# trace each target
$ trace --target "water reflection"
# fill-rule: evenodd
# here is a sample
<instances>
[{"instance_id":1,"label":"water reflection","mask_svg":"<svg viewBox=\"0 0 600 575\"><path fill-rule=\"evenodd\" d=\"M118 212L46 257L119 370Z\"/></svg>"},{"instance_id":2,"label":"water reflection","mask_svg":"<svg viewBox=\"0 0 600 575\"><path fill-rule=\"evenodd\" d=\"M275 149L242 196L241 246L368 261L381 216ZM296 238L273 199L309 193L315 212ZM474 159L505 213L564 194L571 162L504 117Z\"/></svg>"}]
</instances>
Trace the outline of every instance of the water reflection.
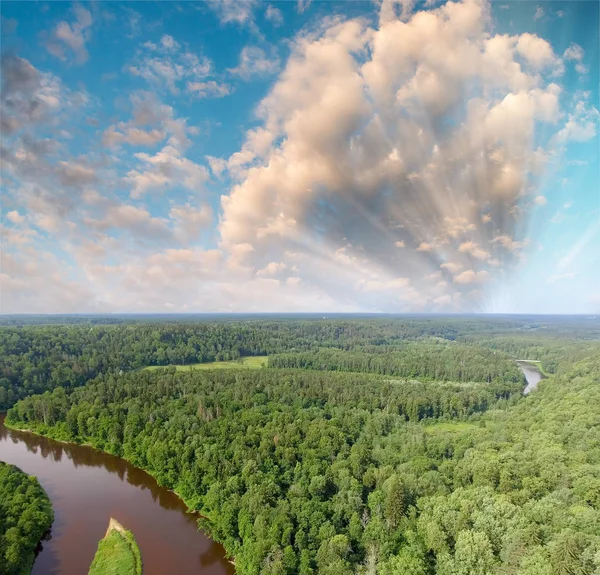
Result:
<instances>
[{"instance_id":1,"label":"water reflection","mask_svg":"<svg viewBox=\"0 0 600 575\"><path fill-rule=\"evenodd\" d=\"M538 367L534 364L521 361L516 361L525 376L527 384L523 392L526 396L528 394L536 388L538 384L544 377Z\"/></svg>"},{"instance_id":2,"label":"water reflection","mask_svg":"<svg viewBox=\"0 0 600 575\"><path fill-rule=\"evenodd\" d=\"M17 465L27 473L36 475L52 500L56 519L49 535L41 544L39 554L34 565L33 575L79 575L86 573L93 558L98 540L103 537L110 516L114 517L134 532L142 553L145 575L163 575L168 573L212 575L233 575L234 568L224 557L224 549L196 529L196 515L188 513L184 504L172 491L159 487L151 476L117 457L105 454L88 447L61 443L28 433L9 430L4 426L4 416L0 414L0 460Z\"/></svg>"}]
</instances>

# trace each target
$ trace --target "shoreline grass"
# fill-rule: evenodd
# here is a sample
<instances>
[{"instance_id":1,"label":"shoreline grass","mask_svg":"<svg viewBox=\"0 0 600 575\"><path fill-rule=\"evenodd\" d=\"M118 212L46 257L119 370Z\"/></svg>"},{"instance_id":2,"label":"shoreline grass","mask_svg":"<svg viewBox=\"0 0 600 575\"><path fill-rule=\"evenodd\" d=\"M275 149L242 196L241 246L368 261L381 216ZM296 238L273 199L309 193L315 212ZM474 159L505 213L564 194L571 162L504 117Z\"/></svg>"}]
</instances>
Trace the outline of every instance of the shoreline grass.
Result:
<instances>
[{"instance_id":1,"label":"shoreline grass","mask_svg":"<svg viewBox=\"0 0 600 575\"><path fill-rule=\"evenodd\" d=\"M88 575L142 575L142 564L141 555L133 533L125 528L119 523L111 517L105 537L99 542L97 551L89 571Z\"/></svg>"}]
</instances>

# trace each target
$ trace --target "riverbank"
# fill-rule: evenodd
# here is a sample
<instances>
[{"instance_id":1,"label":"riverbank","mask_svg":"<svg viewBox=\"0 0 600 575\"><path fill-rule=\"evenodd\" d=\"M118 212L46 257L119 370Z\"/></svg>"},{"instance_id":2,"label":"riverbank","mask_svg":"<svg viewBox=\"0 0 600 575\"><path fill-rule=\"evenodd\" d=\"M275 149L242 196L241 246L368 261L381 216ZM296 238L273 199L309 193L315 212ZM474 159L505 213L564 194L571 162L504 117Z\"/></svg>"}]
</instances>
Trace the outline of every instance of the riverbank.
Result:
<instances>
[{"instance_id":1,"label":"riverbank","mask_svg":"<svg viewBox=\"0 0 600 575\"><path fill-rule=\"evenodd\" d=\"M140 551L134 536L132 532L126 529L117 521L111 517L107 531L104 537L99 543L97 551L89 571L88 575L142 575L142 561Z\"/></svg>"},{"instance_id":2,"label":"riverbank","mask_svg":"<svg viewBox=\"0 0 600 575\"><path fill-rule=\"evenodd\" d=\"M516 360L516 362L526 378L527 384L523 391L523 395L527 395L537 388L537 386L541 380L547 377L541 369L541 364L526 360Z\"/></svg>"},{"instance_id":3,"label":"riverbank","mask_svg":"<svg viewBox=\"0 0 600 575\"><path fill-rule=\"evenodd\" d=\"M54 515L50 499L36 478L26 473L17 466L0 461L0 563L0 573L29 573L34 562L36 552L42 540L49 530L54 520Z\"/></svg>"},{"instance_id":4,"label":"riverbank","mask_svg":"<svg viewBox=\"0 0 600 575\"><path fill-rule=\"evenodd\" d=\"M67 447L78 448L82 447L93 450L97 454L118 459L129 465L134 466L134 464L126 458L105 451L96 447L90 443L79 443L61 439L60 427L41 424L35 428L19 428L4 419L0 423L6 428L19 433L30 434L41 439L49 440ZM194 516L196 520L205 519L201 532L207 536L212 541L220 546L223 545L212 536L209 517L204 516L189 503L177 490L167 487L160 488L174 495L185 507L187 514ZM89 575L122 575L129 575L129 571L121 570L90 571ZM126 530L111 516L105 538L109 535L111 530ZM221 557L231 566L235 567L235 558L227 553L225 549L221 547L225 552ZM135 466L135 468L151 477L158 483L156 477L148 470ZM138 554L141 554L132 533L132 539ZM101 552L99 548L97 553ZM110 544L115 547L114 543Z\"/></svg>"},{"instance_id":5,"label":"riverbank","mask_svg":"<svg viewBox=\"0 0 600 575\"><path fill-rule=\"evenodd\" d=\"M57 518L52 530L52 538L43 542L43 546L34 563L32 575L46 575L50 573L65 575L81 575L87 573L111 517L115 517L134 533L144 564L143 569L144 575L163 575L168 572L183 575L234 575L234 570L223 547L208 536L208 531L198 528L198 513L188 511L189 506L171 490L160 486L150 474L124 459L95 448L63 440L58 441L49 436L53 433L47 428L44 433L23 431L13 425L6 427L0 416L0 459L19 466L27 473L38 476L40 483L47 490Z\"/></svg>"},{"instance_id":6,"label":"riverbank","mask_svg":"<svg viewBox=\"0 0 600 575\"><path fill-rule=\"evenodd\" d=\"M532 366L538 370L543 376L545 378L552 377L553 373L546 372L543 367L542 362L538 360L522 360L519 359L515 360L517 364L521 363Z\"/></svg>"}]
</instances>

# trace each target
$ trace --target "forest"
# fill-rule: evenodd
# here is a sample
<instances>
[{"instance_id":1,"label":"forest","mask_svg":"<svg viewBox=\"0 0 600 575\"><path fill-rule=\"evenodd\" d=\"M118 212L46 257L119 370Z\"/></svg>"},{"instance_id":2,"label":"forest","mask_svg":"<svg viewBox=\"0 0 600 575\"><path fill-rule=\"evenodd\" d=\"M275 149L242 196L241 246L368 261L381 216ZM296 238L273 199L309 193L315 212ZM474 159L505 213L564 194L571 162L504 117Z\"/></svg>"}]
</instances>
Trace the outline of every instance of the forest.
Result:
<instances>
[{"instance_id":1,"label":"forest","mask_svg":"<svg viewBox=\"0 0 600 575\"><path fill-rule=\"evenodd\" d=\"M329 320L257 320L204 323L143 322L108 325L13 326L0 329L3 385L13 399L5 423L64 441L87 444L123 458L152 474L160 484L175 490L191 508L201 513L200 526L226 549L240 575L598 575L600 565L600 342L584 324L536 324L533 320L413 319L335 319ZM178 371L174 365L147 371L141 366L198 362L262 354L269 356L267 368ZM531 395L523 397L524 380L513 359L539 359L548 376ZM60 372L78 376L63 379Z\"/></svg>"},{"instance_id":2,"label":"forest","mask_svg":"<svg viewBox=\"0 0 600 575\"><path fill-rule=\"evenodd\" d=\"M70 322L48 325L50 318L41 315L41 324L32 323L35 317L23 320L20 316L5 316L1 321L10 325L0 328L0 410L9 408L19 399L60 386L69 389L79 386L101 373L128 371L151 365L187 364L236 359L244 356L284 354L319 350L323 348L370 353L387 353L410 341L416 354L413 358L406 357L406 346L398 350L412 366L398 374L409 376L410 371L423 377L423 367L418 365L418 354L427 352L416 349L421 339L425 347L437 340L450 341L475 338L475 342L464 341L482 354L482 346L477 343L478 338L507 334L538 333L543 327L548 334L575 333L577 338L589 336L590 328L577 322L540 325L540 321L507 319L451 318L307 319L257 319L201 322L193 321L157 321L151 316L145 321L127 322L123 319L94 317L72 317ZM501 358L499 354L495 361L506 372L514 371L514 365L500 364ZM591 342L573 340L572 346L588 348ZM487 346L495 350L502 340L492 338ZM508 357L512 348L498 348L503 358ZM452 352L436 359L447 361ZM487 366L476 367L474 354L472 364L478 370ZM493 359L488 353L485 361ZM62 321L60 316L52 321Z\"/></svg>"},{"instance_id":3,"label":"forest","mask_svg":"<svg viewBox=\"0 0 600 575\"><path fill-rule=\"evenodd\" d=\"M19 575L30 572L34 559L34 553L37 546L44 533L51 527L54 517L50 501L35 477L28 476L15 466L6 464L0 461L0 575Z\"/></svg>"}]
</instances>

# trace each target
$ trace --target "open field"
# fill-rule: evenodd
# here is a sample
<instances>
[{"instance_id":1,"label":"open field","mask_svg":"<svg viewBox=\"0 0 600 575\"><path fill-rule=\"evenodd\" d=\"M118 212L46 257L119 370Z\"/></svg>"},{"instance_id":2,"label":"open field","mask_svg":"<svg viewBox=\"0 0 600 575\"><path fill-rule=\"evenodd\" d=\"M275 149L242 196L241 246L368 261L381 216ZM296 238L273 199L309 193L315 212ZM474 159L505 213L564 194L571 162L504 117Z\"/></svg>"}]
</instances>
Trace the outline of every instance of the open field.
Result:
<instances>
[{"instance_id":1,"label":"open field","mask_svg":"<svg viewBox=\"0 0 600 575\"><path fill-rule=\"evenodd\" d=\"M452 422L440 422L433 424L425 426L425 430L427 433L448 432L459 432L468 430L476 427L476 425L465 422L456 421Z\"/></svg>"},{"instance_id":2,"label":"open field","mask_svg":"<svg viewBox=\"0 0 600 575\"><path fill-rule=\"evenodd\" d=\"M199 369L203 370L214 369L237 369L241 368L254 369L259 369L267 365L267 356L252 356L242 358L241 361L220 361L199 363L184 365L174 365L178 371L188 371L192 369ZM171 366L148 366L144 369L153 370Z\"/></svg>"}]
</instances>

